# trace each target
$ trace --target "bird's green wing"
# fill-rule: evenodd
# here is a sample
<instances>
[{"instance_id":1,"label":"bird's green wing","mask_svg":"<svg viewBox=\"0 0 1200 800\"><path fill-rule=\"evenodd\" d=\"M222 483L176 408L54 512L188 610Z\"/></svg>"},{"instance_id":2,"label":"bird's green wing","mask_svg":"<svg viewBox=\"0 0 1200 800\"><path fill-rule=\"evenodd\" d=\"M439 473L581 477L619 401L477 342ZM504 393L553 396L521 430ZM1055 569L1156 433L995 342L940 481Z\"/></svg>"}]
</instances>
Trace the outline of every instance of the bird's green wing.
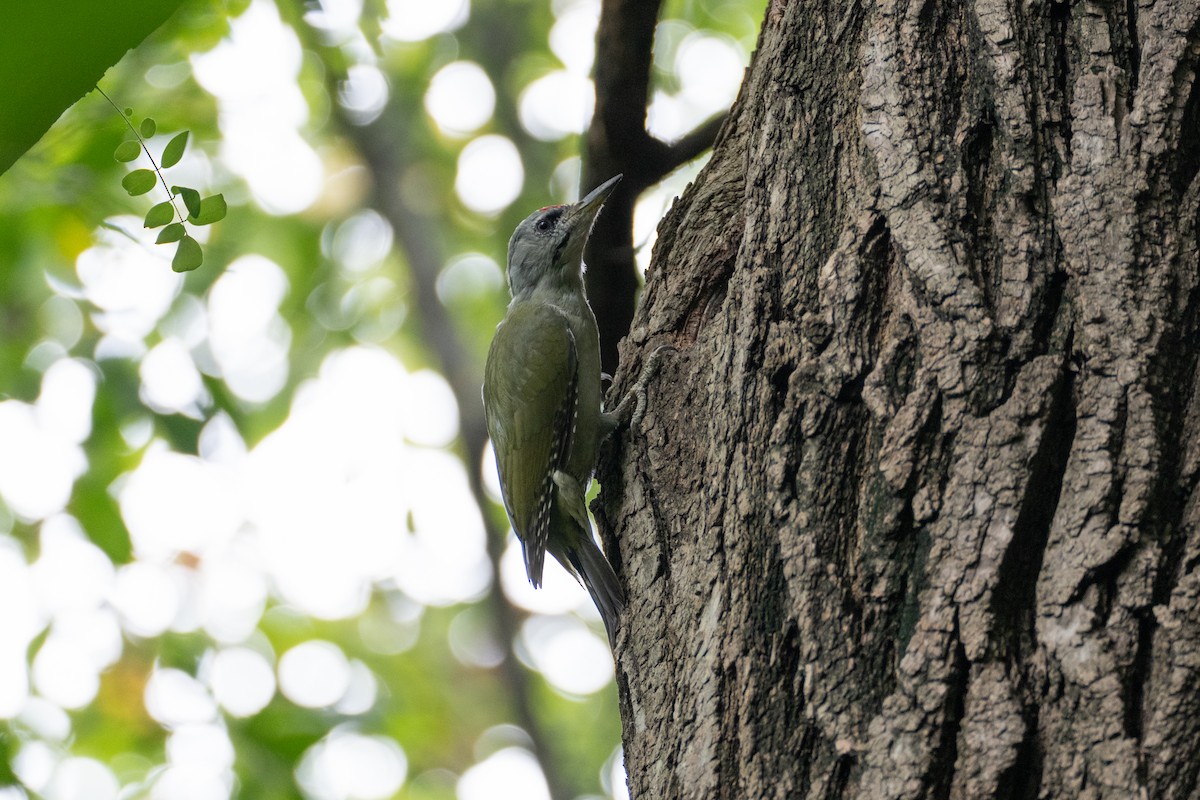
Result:
<instances>
[{"instance_id":1,"label":"bird's green wing","mask_svg":"<svg viewBox=\"0 0 1200 800\"><path fill-rule=\"evenodd\" d=\"M565 315L548 304L523 303L514 306L496 332L487 360L483 395L488 432L493 441L504 502L512 524L524 547L527 571L534 586L540 585L546 545L550 532L555 486L552 474L569 459L576 414L577 359L574 338Z\"/></svg>"}]
</instances>

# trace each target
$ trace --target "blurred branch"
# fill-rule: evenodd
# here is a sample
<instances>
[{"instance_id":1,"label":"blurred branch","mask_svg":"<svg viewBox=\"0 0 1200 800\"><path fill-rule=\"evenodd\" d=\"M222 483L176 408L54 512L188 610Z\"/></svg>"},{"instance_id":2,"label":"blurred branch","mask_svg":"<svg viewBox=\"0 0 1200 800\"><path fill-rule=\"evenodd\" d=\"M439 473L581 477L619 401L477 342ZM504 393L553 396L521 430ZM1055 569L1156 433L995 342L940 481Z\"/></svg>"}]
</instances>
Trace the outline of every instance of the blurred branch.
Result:
<instances>
[{"instance_id":1,"label":"blurred branch","mask_svg":"<svg viewBox=\"0 0 1200 800\"><path fill-rule=\"evenodd\" d=\"M638 280L633 243L633 212L640 193L680 166L712 147L726 115L713 117L672 145L652 137L646 129L654 35L662 0L603 0L596 40L595 83L595 111L586 138L582 194L617 173L625 177L605 205L586 248L587 293L599 326L604 371L614 375L618 366L617 344L628 332L633 316Z\"/></svg>"},{"instance_id":2,"label":"blurred branch","mask_svg":"<svg viewBox=\"0 0 1200 800\"><path fill-rule=\"evenodd\" d=\"M698 157L713 146L721 129L727 119L728 111L715 115L672 144L663 144L657 164L657 175L653 182L660 180L672 171L686 163Z\"/></svg>"},{"instance_id":3,"label":"blurred branch","mask_svg":"<svg viewBox=\"0 0 1200 800\"><path fill-rule=\"evenodd\" d=\"M443 259L434 232L437 222L410 210L400 192L404 155L403 116L386 114L367 126L356 126L337 116L344 134L354 143L373 177L372 206L390 222L412 273L420 328L423 338L453 390L457 403L470 488L482 514L487 534L487 550L492 566L492 582L487 598L497 633L505 645L506 656L499 669L512 701L518 724L530 735L535 754L543 768L553 800L564 800L571 795L561 774L547 734L533 710L532 677L516 658L514 646L519 626L518 614L503 593L500 580L500 561L504 545L504 532L496 528L486 510L491 502L484 491L482 465L487 438L481 398L482 372L468 353L435 289Z\"/></svg>"},{"instance_id":4,"label":"blurred branch","mask_svg":"<svg viewBox=\"0 0 1200 800\"><path fill-rule=\"evenodd\" d=\"M486 601L497 634L505 649L505 657L498 668L511 701L517 724L528 733L534 753L543 770L552 800L564 800L572 796L550 742L550 737L534 711L533 677L520 663L514 650L520 622L518 612L504 596L499 573L506 532L495 527L487 508L491 502L484 489L482 464L488 439L481 398L482 370L465 346L436 291L436 282L444 260L435 219L415 213L406 203L401 190L404 167L409 161L405 126L411 117L399 110L395 93L392 103L374 123L362 126L351 123L337 103L338 82L346 77L336 67L344 62L339 50L324 45L298 14L284 15L307 48L322 55L333 117L343 134L357 149L373 178L370 205L390 223L412 275L417 320L422 337L456 397L469 487L483 518L492 578Z\"/></svg>"}]
</instances>

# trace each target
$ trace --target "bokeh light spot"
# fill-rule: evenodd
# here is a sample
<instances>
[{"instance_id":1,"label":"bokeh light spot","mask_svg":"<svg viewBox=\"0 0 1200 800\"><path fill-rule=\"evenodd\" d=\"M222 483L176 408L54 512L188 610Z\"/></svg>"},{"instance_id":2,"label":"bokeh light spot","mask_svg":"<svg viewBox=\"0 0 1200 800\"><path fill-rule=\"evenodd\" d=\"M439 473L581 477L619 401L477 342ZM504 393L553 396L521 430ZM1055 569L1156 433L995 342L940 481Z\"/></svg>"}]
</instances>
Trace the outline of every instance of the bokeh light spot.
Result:
<instances>
[{"instance_id":1,"label":"bokeh light spot","mask_svg":"<svg viewBox=\"0 0 1200 800\"><path fill-rule=\"evenodd\" d=\"M449 445L457 435L459 415L456 401L450 386L440 374L429 370L421 370L410 375L405 384L411 410L404 419L404 431L406 438L416 444L432 447L443 447Z\"/></svg>"},{"instance_id":2,"label":"bokeh light spot","mask_svg":"<svg viewBox=\"0 0 1200 800\"><path fill-rule=\"evenodd\" d=\"M261 255L246 255L232 262L213 287L209 295L210 347L220 369L221 376L232 391L244 400L263 403L276 395L286 382L289 368L287 356L291 338L290 328L277 311L290 286L280 265Z\"/></svg>"},{"instance_id":3,"label":"bokeh light spot","mask_svg":"<svg viewBox=\"0 0 1200 800\"><path fill-rule=\"evenodd\" d=\"M216 642L232 644L243 641L253 633L266 606L268 589L266 582L260 570L245 553L232 553L204 561L198 583L198 622Z\"/></svg>"},{"instance_id":4,"label":"bokeh light spot","mask_svg":"<svg viewBox=\"0 0 1200 800\"><path fill-rule=\"evenodd\" d=\"M489 669L498 666L506 656L506 649L496 637L490 619L484 619L476 609L466 609L455 616L449 627L448 636L451 651L460 662L467 665Z\"/></svg>"},{"instance_id":5,"label":"bokeh light spot","mask_svg":"<svg viewBox=\"0 0 1200 800\"><path fill-rule=\"evenodd\" d=\"M106 765L94 759L88 758L74 757L65 759L55 769L54 774L44 792L46 800L116 800L120 787L115 775Z\"/></svg>"},{"instance_id":6,"label":"bokeh light spot","mask_svg":"<svg viewBox=\"0 0 1200 800\"><path fill-rule=\"evenodd\" d=\"M451 259L442 270L437 279L435 287L440 300L447 305L488 295L497 291L505 285L505 277L499 265L490 257L480 253L464 253Z\"/></svg>"},{"instance_id":7,"label":"bokeh light spot","mask_svg":"<svg viewBox=\"0 0 1200 800\"><path fill-rule=\"evenodd\" d=\"M82 449L59 431L46 428L39 419L36 408L15 400L0 402L0 442L5 443L0 450L0 495L18 517L31 521L41 519L62 510L69 500L76 478L83 474L87 463Z\"/></svg>"},{"instance_id":8,"label":"bokeh light spot","mask_svg":"<svg viewBox=\"0 0 1200 800\"><path fill-rule=\"evenodd\" d=\"M415 450L411 455L405 482L408 488L413 534L403 538L404 550L394 575L397 586L413 599L428 605L448 605L471 600L486 590L490 582L491 571L485 548L485 533L479 509L470 492L465 468L459 459L439 450Z\"/></svg>"},{"instance_id":9,"label":"bokeh light spot","mask_svg":"<svg viewBox=\"0 0 1200 800\"><path fill-rule=\"evenodd\" d=\"M592 603L587 593L553 558L547 558L543 575L543 586L539 589L534 589L528 580L520 542L512 535L501 559L500 570L501 580L505 595L513 604L532 612L547 614L562 614Z\"/></svg>"},{"instance_id":10,"label":"bokeh light spot","mask_svg":"<svg viewBox=\"0 0 1200 800\"><path fill-rule=\"evenodd\" d=\"M39 604L30 601L34 594L32 577L18 543L9 536L0 536L0 607L6 610L0 618L0 718L12 718L22 710L29 693L29 680L26 661L26 650L31 642L44 628L44 617Z\"/></svg>"},{"instance_id":11,"label":"bokeh light spot","mask_svg":"<svg viewBox=\"0 0 1200 800\"><path fill-rule=\"evenodd\" d=\"M64 742L70 736L72 728L70 716L59 706L47 700L37 697L31 697L21 711L19 720L39 737L52 742Z\"/></svg>"},{"instance_id":12,"label":"bokeh light spot","mask_svg":"<svg viewBox=\"0 0 1200 800\"><path fill-rule=\"evenodd\" d=\"M378 697L379 682L369 667L361 661L353 660L350 664L349 684L346 691L335 707L337 712L350 716L363 714L373 709Z\"/></svg>"},{"instance_id":13,"label":"bokeh light spot","mask_svg":"<svg viewBox=\"0 0 1200 800\"><path fill-rule=\"evenodd\" d=\"M510 747L501 750L466 770L459 780L457 787L457 800L550 800L550 794L541 768L534 756L522 748Z\"/></svg>"},{"instance_id":14,"label":"bokeh light spot","mask_svg":"<svg viewBox=\"0 0 1200 800\"><path fill-rule=\"evenodd\" d=\"M684 97L703 112L713 113L729 107L736 95L742 82L745 57L734 40L700 33L693 33L682 39L676 55L676 69L679 76Z\"/></svg>"},{"instance_id":15,"label":"bokeh light spot","mask_svg":"<svg viewBox=\"0 0 1200 800\"><path fill-rule=\"evenodd\" d=\"M234 766L234 751L228 735L223 728L216 724L208 723L182 725L172 732L168 739L166 747L168 759L173 765L189 767L198 772L208 772L218 775Z\"/></svg>"},{"instance_id":16,"label":"bokeh light spot","mask_svg":"<svg viewBox=\"0 0 1200 800\"><path fill-rule=\"evenodd\" d=\"M171 732L166 745L168 767L157 777L151 796L152 800L228 800L233 782L232 768L235 756L232 743L226 730L219 724L200 723L183 725Z\"/></svg>"},{"instance_id":17,"label":"bokeh light spot","mask_svg":"<svg viewBox=\"0 0 1200 800\"><path fill-rule=\"evenodd\" d=\"M396 743L382 736L369 736L344 728L333 731L323 740L312 747L305 755L297 771L299 782L312 796L321 800L382 800L393 796L403 785L407 772L407 760L404 753Z\"/></svg>"},{"instance_id":18,"label":"bokeh light spot","mask_svg":"<svg viewBox=\"0 0 1200 800\"><path fill-rule=\"evenodd\" d=\"M521 630L522 642L532 659L534 667L556 688L573 695L587 695L599 691L612 680L614 672L613 664L608 645L576 618L535 616L526 621Z\"/></svg>"},{"instance_id":19,"label":"bokeh light spot","mask_svg":"<svg viewBox=\"0 0 1200 800\"><path fill-rule=\"evenodd\" d=\"M242 14L230 20L229 36L210 51L191 57L196 80L219 100L222 158L225 164L247 181L255 201L269 214L292 214L308 208L319 197L325 170L317 154L297 131L308 119L308 106L296 81L301 66L301 47L293 31L284 25L274 4L263 0L254 0Z\"/></svg>"},{"instance_id":20,"label":"bokeh light spot","mask_svg":"<svg viewBox=\"0 0 1200 800\"><path fill-rule=\"evenodd\" d=\"M355 64L348 69L346 79L339 87L338 100L353 123L360 125L368 124L381 114L387 103L390 89L386 76L379 68L369 64Z\"/></svg>"},{"instance_id":21,"label":"bokeh light spot","mask_svg":"<svg viewBox=\"0 0 1200 800\"><path fill-rule=\"evenodd\" d=\"M225 545L234 536L243 519L238 490L227 471L195 457L171 452L160 442L150 447L139 465L123 484L116 495L136 553L143 558L165 560L185 551L195 553Z\"/></svg>"},{"instance_id":22,"label":"bokeh light spot","mask_svg":"<svg viewBox=\"0 0 1200 800\"><path fill-rule=\"evenodd\" d=\"M41 695L65 708L81 708L93 700L99 688L99 674L119 658L123 648L123 643L115 614L105 606L100 608L63 610L58 614L49 634L34 659L32 673L34 684Z\"/></svg>"},{"instance_id":23,"label":"bokeh light spot","mask_svg":"<svg viewBox=\"0 0 1200 800\"><path fill-rule=\"evenodd\" d=\"M602 781L614 800L630 800L630 793L628 787L628 778L624 761L623 748L617 747L606 766L606 774L602 775Z\"/></svg>"},{"instance_id":24,"label":"bokeh light spot","mask_svg":"<svg viewBox=\"0 0 1200 800\"><path fill-rule=\"evenodd\" d=\"M480 66L471 61L457 61L446 65L433 76L424 99L425 109L444 133L455 136L466 135L478 129L490 120L494 111L496 96L490 79Z\"/></svg>"},{"instance_id":25,"label":"bokeh light spot","mask_svg":"<svg viewBox=\"0 0 1200 800\"><path fill-rule=\"evenodd\" d=\"M151 349L142 360L138 371L142 382L141 399L154 411L165 414L183 412L193 409L204 393L201 377L185 345L178 338L168 337Z\"/></svg>"},{"instance_id":26,"label":"bokeh light spot","mask_svg":"<svg viewBox=\"0 0 1200 800\"><path fill-rule=\"evenodd\" d=\"M480 137L468 143L459 156L455 185L456 193L464 206L473 211L489 215L498 213L511 204L520 194L524 181L524 169L520 155L512 141L500 135L491 134Z\"/></svg>"},{"instance_id":27,"label":"bokeh light spot","mask_svg":"<svg viewBox=\"0 0 1200 800\"><path fill-rule=\"evenodd\" d=\"M147 683L145 690L145 707L150 716L165 726L174 728L183 725L208 722L216 717L216 706L206 687L196 679L183 671L171 668L156 668Z\"/></svg>"},{"instance_id":28,"label":"bokeh light spot","mask_svg":"<svg viewBox=\"0 0 1200 800\"><path fill-rule=\"evenodd\" d=\"M38 310L38 319L47 335L67 350L75 346L83 335L84 327L83 315L76 302L60 295L52 295Z\"/></svg>"},{"instance_id":29,"label":"bokeh light spot","mask_svg":"<svg viewBox=\"0 0 1200 800\"><path fill-rule=\"evenodd\" d=\"M58 759L53 750L44 742L34 740L23 743L13 759L12 767L14 772L24 785L35 792L43 793L54 773Z\"/></svg>"},{"instance_id":30,"label":"bokeh light spot","mask_svg":"<svg viewBox=\"0 0 1200 800\"><path fill-rule=\"evenodd\" d=\"M350 686L350 666L343 652L337 645L327 641L313 640L295 646L283 654L279 662L279 684L281 692L290 700L300 706L312 708L330 707L339 701Z\"/></svg>"},{"instance_id":31,"label":"bokeh light spot","mask_svg":"<svg viewBox=\"0 0 1200 800\"><path fill-rule=\"evenodd\" d=\"M338 225L331 242L330 254L335 261L346 269L354 273L362 273L379 265L391 250L394 236L391 226L380 214L372 209L364 209Z\"/></svg>"},{"instance_id":32,"label":"bokeh light spot","mask_svg":"<svg viewBox=\"0 0 1200 800\"><path fill-rule=\"evenodd\" d=\"M142 231L142 219L130 215L106 220L112 228L100 228L95 233L96 244L80 253L76 260L76 271L81 282L85 298L102 312L93 315L93 320L103 332L118 341L140 343L167 311L182 286L183 277L169 269L168 256L127 238L115 231Z\"/></svg>"},{"instance_id":33,"label":"bokeh light spot","mask_svg":"<svg viewBox=\"0 0 1200 800\"><path fill-rule=\"evenodd\" d=\"M312 4L304 14L304 21L319 29L343 36L350 36L359 23L363 4L362 0L321 0L320 4Z\"/></svg>"},{"instance_id":34,"label":"bokeh light spot","mask_svg":"<svg viewBox=\"0 0 1200 800\"><path fill-rule=\"evenodd\" d=\"M174 568L143 561L135 561L118 569L109 600L120 615L123 627L133 635L147 638L159 636L170 627L179 611L184 588Z\"/></svg>"},{"instance_id":35,"label":"bokeh light spot","mask_svg":"<svg viewBox=\"0 0 1200 800\"><path fill-rule=\"evenodd\" d=\"M425 0L387 0L388 16L382 22L382 31L388 37L398 41L407 42L421 41L438 33L455 30L463 25L469 17L470 6L468 0L440 0L436 3Z\"/></svg>"},{"instance_id":36,"label":"bokeh light spot","mask_svg":"<svg viewBox=\"0 0 1200 800\"><path fill-rule=\"evenodd\" d=\"M79 522L72 517L60 514L46 520L40 528L40 556L31 566L37 596L43 609L50 615L72 610L90 610L98 606L108 594L114 578L114 568L107 555L88 540Z\"/></svg>"},{"instance_id":37,"label":"bokeh light spot","mask_svg":"<svg viewBox=\"0 0 1200 800\"><path fill-rule=\"evenodd\" d=\"M265 657L249 648L234 647L219 651L214 657L210 666L209 681L215 699L226 712L236 717L246 717L257 713L267 706L274 695L276 685L274 671Z\"/></svg>"},{"instance_id":38,"label":"bokeh light spot","mask_svg":"<svg viewBox=\"0 0 1200 800\"><path fill-rule=\"evenodd\" d=\"M570 3L564 8L556 11L556 20L550 31L549 40L550 48L557 58L572 72L577 75L586 76L590 74L595 56L595 35L599 19L600 3L593 0L582 0Z\"/></svg>"},{"instance_id":39,"label":"bokeh light spot","mask_svg":"<svg viewBox=\"0 0 1200 800\"><path fill-rule=\"evenodd\" d=\"M522 126L533 136L544 141L555 141L568 135L581 133L586 129L594 107L594 89L592 83L587 77L563 70L549 73L530 83L521 94L519 102L519 113Z\"/></svg>"}]
</instances>

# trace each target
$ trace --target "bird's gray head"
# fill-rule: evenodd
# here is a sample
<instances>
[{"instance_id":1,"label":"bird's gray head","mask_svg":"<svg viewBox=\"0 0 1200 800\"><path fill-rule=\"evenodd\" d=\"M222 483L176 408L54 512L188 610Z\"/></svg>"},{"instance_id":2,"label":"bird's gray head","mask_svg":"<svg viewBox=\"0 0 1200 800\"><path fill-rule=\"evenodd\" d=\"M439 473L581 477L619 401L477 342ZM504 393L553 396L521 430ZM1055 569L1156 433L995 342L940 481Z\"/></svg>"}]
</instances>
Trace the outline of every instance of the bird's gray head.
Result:
<instances>
[{"instance_id":1,"label":"bird's gray head","mask_svg":"<svg viewBox=\"0 0 1200 800\"><path fill-rule=\"evenodd\" d=\"M533 212L517 226L509 242L508 255L508 275L511 293L515 296L548 279L567 281L578 280L582 262L583 249L595 219L605 201L621 178L619 174L599 186L577 203L546 207Z\"/></svg>"}]
</instances>

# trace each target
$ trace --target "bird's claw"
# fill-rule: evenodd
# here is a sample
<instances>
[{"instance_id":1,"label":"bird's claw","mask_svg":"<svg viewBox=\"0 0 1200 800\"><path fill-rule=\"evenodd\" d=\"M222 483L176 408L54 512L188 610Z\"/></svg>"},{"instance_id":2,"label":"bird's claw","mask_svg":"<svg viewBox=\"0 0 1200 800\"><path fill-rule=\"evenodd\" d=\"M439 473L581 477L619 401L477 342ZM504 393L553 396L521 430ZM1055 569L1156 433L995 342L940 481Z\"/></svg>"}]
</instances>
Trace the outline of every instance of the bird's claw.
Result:
<instances>
[{"instance_id":1,"label":"bird's claw","mask_svg":"<svg viewBox=\"0 0 1200 800\"><path fill-rule=\"evenodd\" d=\"M634 410L630 418L630 423L631 427L638 427L644 417L646 409L648 395L646 389L640 385L635 385L631 391L635 398L635 403Z\"/></svg>"},{"instance_id":2,"label":"bird's claw","mask_svg":"<svg viewBox=\"0 0 1200 800\"><path fill-rule=\"evenodd\" d=\"M621 406L627 405L632 395L634 402L634 407L629 419L630 425L634 427L639 426L645 414L648 401L647 386L659 371L663 359L667 353L678 352L678 348L669 344L664 344L656 348L646 360L639 375L638 379L622 401Z\"/></svg>"}]
</instances>

